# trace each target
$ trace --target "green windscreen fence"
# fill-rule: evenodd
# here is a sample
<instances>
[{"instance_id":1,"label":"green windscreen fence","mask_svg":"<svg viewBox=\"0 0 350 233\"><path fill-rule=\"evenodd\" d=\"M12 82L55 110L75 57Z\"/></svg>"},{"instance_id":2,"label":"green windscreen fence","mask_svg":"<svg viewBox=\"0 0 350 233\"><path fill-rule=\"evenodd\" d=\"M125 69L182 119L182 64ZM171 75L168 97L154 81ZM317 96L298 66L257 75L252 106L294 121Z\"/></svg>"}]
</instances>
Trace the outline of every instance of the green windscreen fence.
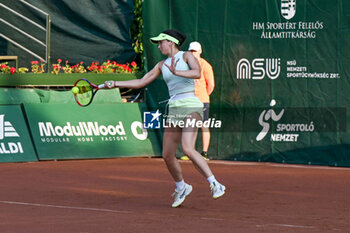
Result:
<instances>
[{"instance_id":1,"label":"green windscreen fence","mask_svg":"<svg viewBox=\"0 0 350 233\"><path fill-rule=\"evenodd\" d=\"M195 40L201 42L203 49L202 56L212 64L215 75L215 89L211 97L210 117L222 121L222 127L213 129L209 155L216 159L275 162L345 166L350 166L349 103L350 45L348 41L350 37L350 2L325 0L276 0L268 1L222 0L210 1L190 0L186 1L172 0L154 0L143 2L144 34L144 43L148 69L152 68L157 62L164 58L156 46L149 42L149 38L169 28L178 29L187 35L187 40L181 49L187 50L189 43ZM148 101L153 108L160 108L159 102L168 98L166 85L161 77L148 86ZM197 149L201 149L199 140Z\"/></svg>"},{"instance_id":2,"label":"green windscreen fence","mask_svg":"<svg viewBox=\"0 0 350 233\"><path fill-rule=\"evenodd\" d=\"M0 88L0 104L11 104L34 103L46 103L53 104L57 103L66 104L76 104L74 97L71 91L62 91L48 90L36 89L30 88L32 89L8 88ZM94 100L94 104L109 103L121 103L122 101L119 89L112 89L110 90L101 90L95 95Z\"/></svg>"},{"instance_id":3,"label":"green windscreen fence","mask_svg":"<svg viewBox=\"0 0 350 233\"><path fill-rule=\"evenodd\" d=\"M54 1L40 0L29 0L25 2L28 2L38 9L50 15L51 19L51 64L56 62L57 59L68 60L70 64L76 64L82 61L86 64L97 61L100 63L109 59L121 63L132 62L136 55L132 46L132 41L130 33L130 28L134 15L134 0L111 0L95 1L77 0L73 1L67 0ZM0 34L4 35L0 37L0 55L15 55L19 56L19 66L30 67L30 61L36 60L39 61L39 58L19 47L15 43L22 45L27 49L45 59L46 30L46 15L34 9L21 1L5 0L0 0ZM29 22L30 19L34 24Z\"/></svg>"}]
</instances>

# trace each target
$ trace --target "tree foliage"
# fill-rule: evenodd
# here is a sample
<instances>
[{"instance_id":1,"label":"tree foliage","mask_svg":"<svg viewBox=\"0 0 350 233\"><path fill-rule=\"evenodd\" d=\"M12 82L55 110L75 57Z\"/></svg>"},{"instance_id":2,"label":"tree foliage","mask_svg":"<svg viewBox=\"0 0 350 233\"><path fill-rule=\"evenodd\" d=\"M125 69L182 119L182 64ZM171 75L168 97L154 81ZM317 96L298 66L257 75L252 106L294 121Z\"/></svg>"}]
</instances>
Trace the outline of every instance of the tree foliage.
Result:
<instances>
[{"instance_id":1,"label":"tree foliage","mask_svg":"<svg viewBox=\"0 0 350 233\"><path fill-rule=\"evenodd\" d=\"M131 34L134 42L133 44L134 50L137 54L137 58L136 59L138 64L139 64L141 68L143 64L142 54L143 56L143 43L142 39L143 33L143 28L142 9L142 0L134 0L134 18L133 22L131 26Z\"/></svg>"}]
</instances>

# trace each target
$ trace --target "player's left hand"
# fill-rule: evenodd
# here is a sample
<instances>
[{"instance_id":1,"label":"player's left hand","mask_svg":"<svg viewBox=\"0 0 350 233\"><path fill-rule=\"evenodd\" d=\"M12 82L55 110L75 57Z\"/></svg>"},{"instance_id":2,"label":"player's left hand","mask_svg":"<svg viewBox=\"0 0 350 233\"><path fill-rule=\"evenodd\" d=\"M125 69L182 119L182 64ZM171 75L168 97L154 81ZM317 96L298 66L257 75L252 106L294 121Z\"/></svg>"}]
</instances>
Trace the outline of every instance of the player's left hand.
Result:
<instances>
[{"instance_id":1,"label":"player's left hand","mask_svg":"<svg viewBox=\"0 0 350 233\"><path fill-rule=\"evenodd\" d=\"M175 57L172 57L171 61L171 65L170 66L164 63L165 65L170 71L171 72L175 75L176 75L176 66L179 60L179 58L176 62L175 59Z\"/></svg>"}]
</instances>

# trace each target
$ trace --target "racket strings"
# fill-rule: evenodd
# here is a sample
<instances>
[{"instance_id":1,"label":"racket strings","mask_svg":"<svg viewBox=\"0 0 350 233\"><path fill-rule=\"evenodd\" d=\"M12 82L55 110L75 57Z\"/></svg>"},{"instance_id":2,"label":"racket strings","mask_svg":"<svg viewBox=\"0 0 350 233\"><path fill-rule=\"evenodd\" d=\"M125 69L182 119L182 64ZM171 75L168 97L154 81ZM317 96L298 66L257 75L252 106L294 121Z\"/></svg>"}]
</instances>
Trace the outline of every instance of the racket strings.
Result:
<instances>
[{"instance_id":1,"label":"racket strings","mask_svg":"<svg viewBox=\"0 0 350 233\"><path fill-rule=\"evenodd\" d=\"M76 87L80 88L79 89L79 91L75 96L76 100L80 105L84 106L88 105L91 101L93 96L93 89L90 84L90 83L84 80L80 80L77 84L76 82Z\"/></svg>"}]
</instances>

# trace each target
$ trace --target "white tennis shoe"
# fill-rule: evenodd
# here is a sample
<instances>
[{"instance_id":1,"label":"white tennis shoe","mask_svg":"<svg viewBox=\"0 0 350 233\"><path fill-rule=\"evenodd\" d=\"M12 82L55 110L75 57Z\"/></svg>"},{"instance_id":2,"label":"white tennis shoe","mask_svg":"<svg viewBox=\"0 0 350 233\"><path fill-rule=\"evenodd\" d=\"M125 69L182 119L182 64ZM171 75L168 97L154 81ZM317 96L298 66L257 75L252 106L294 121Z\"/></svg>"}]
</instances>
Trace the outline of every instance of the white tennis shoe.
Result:
<instances>
[{"instance_id":1,"label":"white tennis shoe","mask_svg":"<svg viewBox=\"0 0 350 233\"><path fill-rule=\"evenodd\" d=\"M218 182L216 181L212 183L211 182L210 186L212 193L213 198L216 199L224 195L225 193L226 187Z\"/></svg>"},{"instance_id":2,"label":"white tennis shoe","mask_svg":"<svg viewBox=\"0 0 350 233\"><path fill-rule=\"evenodd\" d=\"M175 192L171 195L174 196L175 196L174 203L172 205L173 208L175 208L181 205L184 201L187 195L188 196L192 191L192 186L186 183L185 182L184 188L179 191L178 192L175 188Z\"/></svg>"}]
</instances>

